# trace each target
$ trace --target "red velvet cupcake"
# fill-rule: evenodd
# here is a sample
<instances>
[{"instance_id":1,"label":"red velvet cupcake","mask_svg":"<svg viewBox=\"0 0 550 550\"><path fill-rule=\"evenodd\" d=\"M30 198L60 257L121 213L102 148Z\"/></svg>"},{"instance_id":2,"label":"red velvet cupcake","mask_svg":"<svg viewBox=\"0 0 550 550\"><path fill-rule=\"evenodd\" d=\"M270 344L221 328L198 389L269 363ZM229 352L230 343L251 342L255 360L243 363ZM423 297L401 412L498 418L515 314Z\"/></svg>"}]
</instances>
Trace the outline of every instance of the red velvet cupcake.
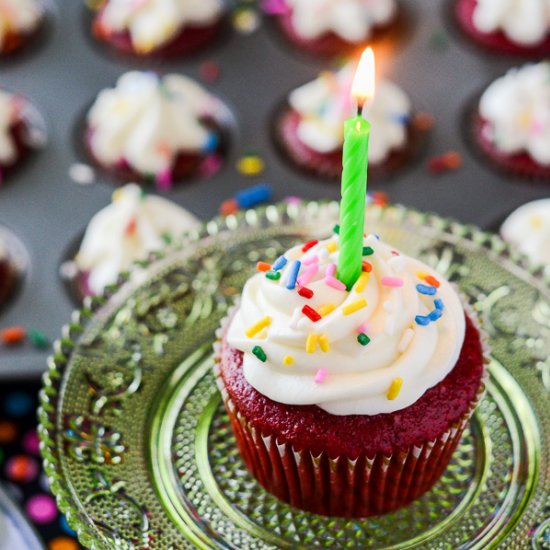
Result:
<instances>
[{"instance_id":1,"label":"red velvet cupcake","mask_svg":"<svg viewBox=\"0 0 550 550\"><path fill-rule=\"evenodd\" d=\"M154 182L159 190L168 191L173 183L196 177L212 175L221 167L227 144L226 132L224 126L227 121L227 112L221 102L192 80L181 75L168 75L161 77L149 72L134 71L122 75L114 88L101 91L87 115L87 126L83 137L87 154L93 162L111 174L122 183L132 181L145 184Z\"/></svg>"},{"instance_id":2,"label":"red velvet cupcake","mask_svg":"<svg viewBox=\"0 0 550 550\"><path fill-rule=\"evenodd\" d=\"M550 181L550 62L542 62L513 69L493 82L482 94L473 122L473 131L476 144L489 161L509 173L544 181Z\"/></svg>"},{"instance_id":3,"label":"red velvet cupcake","mask_svg":"<svg viewBox=\"0 0 550 550\"><path fill-rule=\"evenodd\" d=\"M276 115L273 131L276 144L283 156L299 169L313 175L335 179L341 177L344 121L354 115L354 106L351 100L351 84L355 69L355 63L350 63L335 72L324 72L316 79L291 92L284 106ZM369 172L370 176L388 175L403 166L413 157L421 142L422 135L416 131L411 121L411 104L406 94L396 84L382 79L377 85L377 92L374 101L366 109L366 117L373 123L369 146Z\"/></svg>"},{"instance_id":4,"label":"red velvet cupcake","mask_svg":"<svg viewBox=\"0 0 550 550\"><path fill-rule=\"evenodd\" d=\"M2 309L12 298L17 289L21 277L26 267L26 258L22 246L12 233L0 225L0 309Z\"/></svg>"},{"instance_id":5,"label":"red velvet cupcake","mask_svg":"<svg viewBox=\"0 0 550 550\"><path fill-rule=\"evenodd\" d=\"M487 49L504 54L527 56L535 58L550 55L550 6L546 0L524 0L516 3L498 2L487 0L457 0L454 9L456 18L461 29L475 43Z\"/></svg>"},{"instance_id":6,"label":"red velvet cupcake","mask_svg":"<svg viewBox=\"0 0 550 550\"><path fill-rule=\"evenodd\" d=\"M377 39L395 26L398 18L398 10L395 0L314 0L264 0L263 5L264 11L275 18L278 29L289 42L301 50L317 56L332 56L345 54L367 43Z\"/></svg>"},{"instance_id":7,"label":"red velvet cupcake","mask_svg":"<svg viewBox=\"0 0 550 550\"><path fill-rule=\"evenodd\" d=\"M45 11L43 3L38 0L2 0L0 7L0 56L12 53L24 46L38 30L43 20Z\"/></svg>"},{"instance_id":8,"label":"red velvet cupcake","mask_svg":"<svg viewBox=\"0 0 550 550\"><path fill-rule=\"evenodd\" d=\"M123 53L141 56L153 56L166 57L189 54L201 49L217 38L223 28L224 0L202 0L202 2L189 2L185 0L140 0L136 2L129 2L125 0L106 0L95 17L92 30L95 37L99 40L107 43Z\"/></svg>"},{"instance_id":9,"label":"red velvet cupcake","mask_svg":"<svg viewBox=\"0 0 550 550\"><path fill-rule=\"evenodd\" d=\"M431 488L443 473L484 388L485 362L480 334L450 284L421 262L405 257L370 235L364 240L364 271L349 292L337 277L338 237L295 247L276 260L269 271L253 276L246 284L239 307L223 324L215 357L218 382L241 454L249 470L268 491L290 504L314 513L347 517L362 517L389 512L405 505Z\"/></svg>"}]
</instances>

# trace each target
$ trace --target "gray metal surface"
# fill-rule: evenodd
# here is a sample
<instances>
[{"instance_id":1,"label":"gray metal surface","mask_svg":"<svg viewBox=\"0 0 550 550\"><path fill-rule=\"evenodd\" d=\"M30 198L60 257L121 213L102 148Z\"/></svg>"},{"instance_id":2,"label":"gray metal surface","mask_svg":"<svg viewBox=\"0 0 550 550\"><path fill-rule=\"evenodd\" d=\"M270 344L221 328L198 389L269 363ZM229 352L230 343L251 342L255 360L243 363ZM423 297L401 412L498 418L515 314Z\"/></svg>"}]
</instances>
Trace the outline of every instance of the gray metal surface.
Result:
<instances>
[{"instance_id":1,"label":"gray metal surface","mask_svg":"<svg viewBox=\"0 0 550 550\"><path fill-rule=\"evenodd\" d=\"M81 233L91 217L109 202L114 187L103 180L87 187L74 183L68 175L69 167L78 160L74 129L84 109L101 89L112 85L121 73L134 68L183 73L199 80L199 68L205 60L215 60L221 67L220 79L207 87L225 100L236 121L229 156L222 170L210 179L193 181L176 187L167 196L205 220L216 214L221 201L238 190L261 181L273 185L275 201L294 194L306 198L338 198L340 185L299 174L277 156L269 133L270 119L277 105L291 89L314 78L321 69L332 67L329 62L311 59L282 44L266 22L251 36L232 31L226 40L197 56L177 61L138 62L108 54L89 39L84 4L78 0L58 0L45 40L34 51L11 62L0 62L0 86L25 94L38 107L48 126L49 144L0 190L0 223L9 227L23 242L32 262L19 294L9 308L0 312L0 328L16 324L41 329L52 339L58 337L74 306L65 291L57 270L64 252ZM388 192L390 200L493 230L507 213L524 202L550 195L550 185L502 176L472 153L463 136L463 121L468 103L493 79L524 60L481 52L460 36L447 19L448 2L429 0L401 1L407 12L409 35L377 57L378 73L393 79L410 94L415 111L428 111L438 120L420 157L390 180L369 180L369 189ZM0 377L36 375L45 369L47 353L26 344L18 348L0 348ZM435 177L426 171L427 159L453 148L464 155L463 169ZM245 178L234 167L241 154L253 150L266 160L266 171L258 178ZM449 45L442 49L432 47L434 31L446 34Z\"/></svg>"}]
</instances>

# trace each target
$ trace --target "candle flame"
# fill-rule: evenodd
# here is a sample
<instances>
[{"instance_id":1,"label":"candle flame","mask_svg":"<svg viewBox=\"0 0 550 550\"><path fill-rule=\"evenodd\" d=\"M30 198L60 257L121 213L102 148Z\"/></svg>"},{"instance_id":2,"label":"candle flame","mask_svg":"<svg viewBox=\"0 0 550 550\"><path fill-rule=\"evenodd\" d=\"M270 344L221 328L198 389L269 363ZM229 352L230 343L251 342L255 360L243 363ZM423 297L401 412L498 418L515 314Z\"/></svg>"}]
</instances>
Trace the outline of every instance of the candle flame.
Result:
<instances>
[{"instance_id":1,"label":"candle flame","mask_svg":"<svg viewBox=\"0 0 550 550\"><path fill-rule=\"evenodd\" d=\"M372 48L368 47L363 53L358 64L352 86L351 94L361 108L366 103L372 101L375 91L375 63L374 54Z\"/></svg>"}]
</instances>

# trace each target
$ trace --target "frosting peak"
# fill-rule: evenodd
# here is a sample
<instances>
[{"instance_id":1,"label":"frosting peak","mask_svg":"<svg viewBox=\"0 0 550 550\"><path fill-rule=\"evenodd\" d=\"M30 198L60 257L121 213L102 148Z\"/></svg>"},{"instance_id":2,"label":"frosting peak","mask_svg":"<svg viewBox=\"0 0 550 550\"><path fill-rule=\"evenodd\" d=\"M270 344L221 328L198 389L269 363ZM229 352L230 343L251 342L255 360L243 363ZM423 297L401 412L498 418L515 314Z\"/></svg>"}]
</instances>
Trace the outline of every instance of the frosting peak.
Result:
<instances>
[{"instance_id":1,"label":"frosting peak","mask_svg":"<svg viewBox=\"0 0 550 550\"><path fill-rule=\"evenodd\" d=\"M15 142L12 135L12 128L16 121L17 111L16 105L17 100L16 96L0 90L0 165L10 165L16 160L17 150Z\"/></svg>"},{"instance_id":2,"label":"frosting peak","mask_svg":"<svg viewBox=\"0 0 550 550\"><path fill-rule=\"evenodd\" d=\"M396 4L394 0L285 0L292 11L292 22L295 30L303 39L315 39L327 33L332 32L348 42L358 43L370 37L374 28L390 22L396 11Z\"/></svg>"},{"instance_id":3,"label":"frosting peak","mask_svg":"<svg viewBox=\"0 0 550 550\"><path fill-rule=\"evenodd\" d=\"M478 0L473 15L473 23L481 32L488 33L502 31L508 39L520 45L533 46L542 42L550 31L550 0Z\"/></svg>"},{"instance_id":4,"label":"frosting peak","mask_svg":"<svg viewBox=\"0 0 550 550\"><path fill-rule=\"evenodd\" d=\"M125 160L137 173L157 175L169 171L179 153L199 153L207 148L212 136L200 119L211 113L217 100L192 79L174 74L160 77L150 72L131 71L122 75L114 88L102 90L88 114L88 125L91 132L89 145L93 153L101 163L110 166Z\"/></svg>"},{"instance_id":5,"label":"frosting peak","mask_svg":"<svg viewBox=\"0 0 550 550\"><path fill-rule=\"evenodd\" d=\"M302 116L297 130L298 138L310 148L320 153L328 153L342 148L344 139L343 131L344 121L354 115L355 107L351 99L351 87L355 70L355 63L349 63L337 72L324 72L316 79L294 90L289 97L290 106ZM369 161L376 163L383 162L393 150L397 149L405 143L407 135L407 123L411 110L410 102L406 94L395 84L386 80L379 80L374 100L365 109L365 117L373 124L369 144Z\"/></svg>"},{"instance_id":6,"label":"frosting peak","mask_svg":"<svg viewBox=\"0 0 550 550\"><path fill-rule=\"evenodd\" d=\"M482 95L479 107L480 114L487 122L485 137L504 153L511 154L526 152L537 162L543 165L550 165L550 62L541 62L537 64L527 65L518 69L513 69L493 82Z\"/></svg>"},{"instance_id":7,"label":"frosting peak","mask_svg":"<svg viewBox=\"0 0 550 550\"><path fill-rule=\"evenodd\" d=\"M108 0L101 13L101 22L108 29L115 32L128 31L134 47L138 52L147 53L168 42L186 27L191 26L207 26L217 21L223 10L223 0Z\"/></svg>"},{"instance_id":8,"label":"frosting peak","mask_svg":"<svg viewBox=\"0 0 550 550\"><path fill-rule=\"evenodd\" d=\"M338 259L338 236L326 240L292 248L273 264L271 271L256 274L246 283L239 308L230 325L228 339L231 346L244 352L243 367L246 380L261 393L278 402L299 405L315 404L333 415L375 414L395 411L411 405L429 388L441 381L453 367L459 355L465 332L464 312L458 297L448 282L434 275L431 269L422 263L399 253L372 236L364 240L364 271L349 293L338 280L335 272Z\"/></svg>"},{"instance_id":9,"label":"frosting peak","mask_svg":"<svg viewBox=\"0 0 550 550\"><path fill-rule=\"evenodd\" d=\"M112 203L100 211L93 217L88 226L75 262L80 271L88 273L88 285L91 291L96 294L100 293L106 285L115 283L118 273L129 268L133 262L143 258L150 252L161 249L167 243L166 239L178 236L196 225L198 221L194 216L174 203L155 195L146 195L136 184L129 184L114 191Z\"/></svg>"},{"instance_id":10,"label":"frosting peak","mask_svg":"<svg viewBox=\"0 0 550 550\"><path fill-rule=\"evenodd\" d=\"M0 52L4 49L6 39L12 34L27 34L33 31L37 26L45 10L40 2L36 0L0 0Z\"/></svg>"}]
</instances>

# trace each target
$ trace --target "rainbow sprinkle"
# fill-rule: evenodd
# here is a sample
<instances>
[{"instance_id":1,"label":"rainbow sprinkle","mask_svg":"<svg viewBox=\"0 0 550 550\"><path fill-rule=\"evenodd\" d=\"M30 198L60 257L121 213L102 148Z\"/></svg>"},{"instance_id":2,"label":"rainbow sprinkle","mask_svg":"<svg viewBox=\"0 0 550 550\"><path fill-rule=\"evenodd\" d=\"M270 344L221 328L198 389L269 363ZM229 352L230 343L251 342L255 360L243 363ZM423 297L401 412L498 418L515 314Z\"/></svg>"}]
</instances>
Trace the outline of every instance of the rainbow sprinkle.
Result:
<instances>
[{"instance_id":1,"label":"rainbow sprinkle","mask_svg":"<svg viewBox=\"0 0 550 550\"><path fill-rule=\"evenodd\" d=\"M280 255L275 261L272 266L273 271L278 271L282 269L286 264L287 263L287 259L284 255Z\"/></svg>"},{"instance_id":2,"label":"rainbow sprinkle","mask_svg":"<svg viewBox=\"0 0 550 550\"><path fill-rule=\"evenodd\" d=\"M262 330L270 325L272 321L272 317L266 316L251 326L245 331L245 335L249 338L252 338L258 334Z\"/></svg>"},{"instance_id":3,"label":"rainbow sprinkle","mask_svg":"<svg viewBox=\"0 0 550 550\"><path fill-rule=\"evenodd\" d=\"M337 224L333 227L333 231L335 234L339 234L340 232L340 226L341 225Z\"/></svg>"},{"instance_id":4,"label":"rainbow sprinkle","mask_svg":"<svg viewBox=\"0 0 550 550\"><path fill-rule=\"evenodd\" d=\"M265 275L267 279L274 280L279 280L281 276L281 273L278 271L267 271Z\"/></svg>"},{"instance_id":5,"label":"rainbow sprinkle","mask_svg":"<svg viewBox=\"0 0 550 550\"><path fill-rule=\"evenodd\" d=\"M321 317L325 317L333 311L335 310L335 305L331 303L330 303L322 305L318 309L318 311L321 316Z\"/></svg>"},{"instance_id":6,"label":"rainbow sprinkle","mask_svg":"<svg viewBox=\"0 0 550 550\"><path fill-rule=\"evenodd\" d=\"M302 287L298 290L298 294L302 297L306 298L307 299L311 299L314 295L314 291L306 287Z\"/></svg>"},{"instance_id":7,"label":"rainbow sprinkle","mask_svg":"<svg viewBox=\"0 0 550 550\"><path fill-rule=\"evenodd\" d=\"M294 363L295 360L294 357L293 357L289 355L285 355L283 358L283 364L286 366L288 366Z\"/></svg>"},{"instance_id":8,"label":"rainbow sprinkle","mask_svg":"<svg viewBox=\"0 0 550 550\"><path fill-rule=\"evenodd\" d=\"M304 305L301 311L305 315L312 321L315 322L319 321L322 317L316 310L308 305Z\"/></svg>"},{"instance_id":9,"label":"rainbow sprinkle","mask_svg":"<svg viewBox=\"0 0 550 550\"><path fill-rule=\"evenodd\" d=\"M271 266L269 263L260 261L256 263L256 268L258 271L265 272L271 270Z\"/></svg>"},{"instance_id":10,"label":"rainbow sprinkle","mask_svg":"<svg viewBox=\"0 0 550 550\"><path fill-rule=\"evenodd\" d=\"M302 287L307 286L315 276L319 269L317 265L312 265L305 269L296 282Z\"/></svg>"},{"instance_id":11,"label":"rainbow sprinkle","mask_svg":"<svg viewBox=\"0 0 550 550\"><path fill-rule=\"evenodd\" d=\"M383 276L380 281L383 286L386 286L395 288L402 287L404 283L402 278L398 277L395 277Z\"/></svg>"},{"instance_id":12,"label":"rainbow sprinkle","mask_svg":"<svg viewBox=\"0 0 550 550\"><path fill-rule=\"evenodd\" d=\"M325 368L320 368L316 373L314 379L315 383L320 384L321 384L325 381L328 376L328 370Z\"/></svg>"},{"instance_id":13,"label":"rainbow sprinkle","mask_svg":"<svg viewBox=\"0 0 550 550\"><path fill-rule=\"evenodd\" d=\"M425 281L427 283L432 286L436 288L439 288L440 286L440 282L434 277L430 275L424 275L426 276L422 277Z\"/></svg>"},{"instance_id":14,"label":"rainbow sprinkle","mask_svg":"<svg viewBox=\"0 0 550 550\"><path fill-rule=\"evenodd\" d=\"M318 263L319 259L318 255L313 255L309 257L301 260L303 265L310 265L314 263Z\"/></svg>"},{"instance_id":15,"label":"rainbow sprinkle","mask_svg":"<svg viewBox=\"0 0 550 550\"><path fill-rule=\"evenodd\" d=\"M338 250L338 246L336 242L332 241L325 245L326 251L327 249L329 253L333 253L337 251Z\"/></svg>"},{"instance_id":16,"label":"rainbow sprinkle","mask_svg":"<svg viewBox=\"0 0 550 550\"><path fill-rule=\"evenodd\" d=\"M318 342L322 352L329 352L330 350L330 345L327 334L320 334Z\"/></svg>"},{"instance_id":17,"label":"rainbow sprinkle","mask_svg":"<svg viewBox=\"0 0 550 550\"><path fill-rule=\"evenodd\" d=\"M362 251L362 255L364 256L368 256L374 254L374 250L372 247L368 246L367 247L363 247Z\"/></svg>"},{"instance_id":18,"label":"rainbow sprinkle","mask_svg":"<svg viewBox=\"0 0 550 550\"><path fill-rule=\"evenodd\" d=\"M315 333L309 333L306 342L306 352L312 354L310 353L314 353L315 349L316 349L319 337L319 335Z\"/></svg>"},{"instance_id":19,"label":"rainbow sprinkle","mask_svg":"<svg viewBox=\"0 0 550 550\"><path fill-rule=\"evenodd\" d=\"M333 277L325 277L325 283L329 286L338 290L342 291L346 290L346 286L342 282L337 279Z\"/></svg>"},{"instance_id":20,"label":"rainbow sprinkle","mask_svg":"<svg viewBox=\"0 0 550 550\"><path fill-rule=\"evenodd\" d=\"M399 377L398 377L394 379L393 380L387 393L387 399L389 400L393 400L397 398L401 390L403 383L403 379Z\"/></svg>"},{"instance_id":21,"label":"rainbow sprinkle","mask_svg":"<svg viewBox=\"0 0 550 550\"><path fill-rule=\"evenodd\" d=\"M266 362L267 358L267 356L265 352L262 347L257 345L252 349L252 353L262 362Z\"/></svg>"},{"instance_id":22,"label":"rainbow sprinkle","mask_svg":"<svg viewBox=\"0 0 550 550\"><path fill-rule=\"evenodd\" d=\"M306 252L312 248L317 244L318 244L318 240L310 240L303 245L301 250L305 253Z\"/></svg>"},{"instance_id":23,"label":"rainbow sprinkle","mask_svg":"<svg viewBox=\"0 0 550 550\"><path fill-rule=\"evenodd\" d=\"M357 337L357 341L363 346L365 346L369 344L371 340L368 336L368 335L363 332L361 332Z\"/></svg>"},{"instance_id":24,"label":"rainbow sprinkle","mask_svg":"<svg viewBox=\"0 0 550 550\"><path fill-rule=\"evenodd\" d=\"M362 309L367 306L367 301L363 298L359 299L354 302L343 307L342 310L343 314L346 316L350 315Z\"/></svg>"},{"instance_id":25,"label":"rainbow sprinkle","mask_svg":"<svg viewBox=\"0 0 550 550\"><path fill-rule=\"evenodd\" d=\"M288 273L288 277L286 287L288 290L292 290L295 288L299 271L301 266L301 262L295 259L290 265Z\"/></svg>"},{"instance_id":26,"label":"rainbow sprinkle","mask_svg":"<svg viewBox=\"0 0 550 550\"><path fill-rule=\"evenodd\" d=\"M365 289L367 285L370 278L370 274L367 272L362 272L362 273L357 280L355 284L355 292L358 293L362 293Z\"/></svg>"},{"instance_id":27,"label":"rainbow sprinkle","mask_svg":"<svg viewBox=\"0 0 550 550\"><path fill-rule=\"evenodd\" d=\"M418 284L416 286L417 291L422 294L431 296L435 295L437 291L436 287L430 285Z\"/></svg>"}]
</instances>

